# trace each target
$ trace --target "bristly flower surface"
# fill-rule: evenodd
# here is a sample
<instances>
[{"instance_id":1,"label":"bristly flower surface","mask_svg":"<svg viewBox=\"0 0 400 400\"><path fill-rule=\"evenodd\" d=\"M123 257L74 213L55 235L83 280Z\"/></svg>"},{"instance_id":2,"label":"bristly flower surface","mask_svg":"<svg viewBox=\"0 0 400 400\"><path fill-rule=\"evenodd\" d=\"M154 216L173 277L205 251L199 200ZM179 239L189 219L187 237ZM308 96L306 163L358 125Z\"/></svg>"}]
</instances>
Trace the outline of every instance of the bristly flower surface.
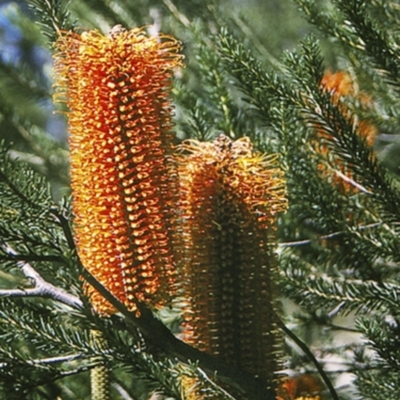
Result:
<instances>
[{"instance_id":1,"label":"bristly flower surface","mask_svg":"<svg viewBox=\"0 0 400 400\"><path fill-rule=\"evenodd\" d=\"M78 252L84 266L110 291L130 309L134 310L136 301L141 301L153 306L162 305L174 289L174 255L172 247L175 218L175 195L177 187L177 174L172 158L171 107L169 96L173 69L181 65L180 44L170 36L148 37L143 29L125 30L113 29L107 37L96 31L90 31L79 34L69 32L61 33L55 45L56 101L66 101L68 108L71 160L71 183L73 199L74 228ZM111 313L116 310L89 286L88 291L94 308L101 313Z\"/></svg>"},{"instance_id":2,"label":"bristly flower surface","mask_svg":"<svg viewBox=\"0 0 400 400\"><path fill-rule=\"evenodd\" d=\"M276 335L274 303L275 297L273 271L275 264L273 252L275 223L279 212L284 211L287 206L283 174L277 165L276 156L267 157L255 152L249 139L245 138L234 141L222 135L213 142L188 141L180 147L179 172L181 183L181 200L184 211L185 261L185 278L189 304L185 313L186 340L206 351L219 356L227 362L271 382L277 369L277 346L279 341Z\"/></svg>"}]
</instances>

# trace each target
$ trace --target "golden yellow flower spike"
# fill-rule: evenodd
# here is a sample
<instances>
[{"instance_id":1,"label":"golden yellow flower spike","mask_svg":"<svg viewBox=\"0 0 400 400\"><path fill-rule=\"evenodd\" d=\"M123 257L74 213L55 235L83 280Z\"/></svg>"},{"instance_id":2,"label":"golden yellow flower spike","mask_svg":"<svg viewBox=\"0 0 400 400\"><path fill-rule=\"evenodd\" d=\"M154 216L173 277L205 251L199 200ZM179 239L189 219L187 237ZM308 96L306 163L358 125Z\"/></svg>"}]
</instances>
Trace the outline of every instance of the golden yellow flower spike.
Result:
<instances>
[{"instance_id":1,"label":"golden yellow flower spike","mask_svg":"<svg viewBox=\"0 0 400 400\"><path fill-rule=\"evenodd\" d=\"M56 101L67 102L69 123L71 160L71 183L73 199L74 227L78 252L84 266L110 291L131 310L135 310L135 302L139 300L153 306L162 305L174 286L174 257L172 246L174 228L177 181L176 170L172 161L171 106L168 98L173 69L181 65L180 44L170 36L148 37L142 29L125 30L119 27L106 36L96 31L90 31L79 34L69 32L61 33L55 45ZM93 305L99 313L111 313L115 311L93 288L87 288Z\"/></svg>"},{"instance_id":2,"label":"golden yellow flower spike","mask_svg":"<svg viewBox=\"0 0 400 400\"><path fill-rule=\"evenodd\" d=\"M276 352L279 341L275 333L274 292L273 271L275 264L273 250L275 224L278 213L285 210L287 206L283 173L278 167L276 156L267 157L253 151L252 145L248 137L233 141L224 135L212 142L189 141L180 147L179 172L181 183L181 200L184 211L185 261L185 274L188 305L184 316L186 329L184 333L188 342L223 359L229 364L254 374L272 384L277 366Z\"/></svg>"}]
</instances>

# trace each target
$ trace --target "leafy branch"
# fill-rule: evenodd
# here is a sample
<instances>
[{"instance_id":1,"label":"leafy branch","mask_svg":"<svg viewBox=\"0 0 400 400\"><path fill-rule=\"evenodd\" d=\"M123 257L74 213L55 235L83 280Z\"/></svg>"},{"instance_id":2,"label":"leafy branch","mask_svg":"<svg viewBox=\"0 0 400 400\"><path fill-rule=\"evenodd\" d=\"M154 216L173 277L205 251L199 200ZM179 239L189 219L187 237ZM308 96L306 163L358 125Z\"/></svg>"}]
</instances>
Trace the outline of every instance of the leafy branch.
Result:
<instances>
[{"instance_id":1,"label":"leafy branch","mask_svg":"<svg viewBox=\"0 0 400 400\"><path fill-rule=\"evenodd\" d=\"M39 19L42 31L49 40L50 43L54 43L60 32L64 30L72 30L73 26L69 20L69 10L70 0L28 0L29 5L30 5Z\"/></svg>"}]
</instances>

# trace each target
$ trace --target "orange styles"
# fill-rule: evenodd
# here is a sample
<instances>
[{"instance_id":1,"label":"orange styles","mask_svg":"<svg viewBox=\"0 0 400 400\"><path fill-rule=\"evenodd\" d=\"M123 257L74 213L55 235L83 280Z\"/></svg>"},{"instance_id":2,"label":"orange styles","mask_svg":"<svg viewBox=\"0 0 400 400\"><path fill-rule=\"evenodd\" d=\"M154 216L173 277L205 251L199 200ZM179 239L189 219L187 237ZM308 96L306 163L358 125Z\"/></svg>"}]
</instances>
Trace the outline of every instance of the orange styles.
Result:
<instances>
[{"instance_id":1,"label":"orange styles","mask_svg":"<svg viewBox=\"0 0 400 400\"><path fill-rule=\"evenodd\" d=\"M322 400L320 394L322 391L322 385L320 381L316 376L308 374L303 374L298 376L292 377L288 377L284 378L279 388L277 400Z\"/></svg>"},{"instance_id":2,"label":"orange styles","mask_svg":"<svg viewBox=\"0 0 400 400\"><path fill-rule=\"evenodd\" d=\"M213 142L188 141L179 147L178 155L174 155L171 128L172 109L168 98L173 68L181 66L178 43L170 37L150 38L140 29L129 30L115 29L107 37L93 30L82 34L62 33L56 44L55 68L57 75L55 99L67 103L69 120L74 227L78 252L84 266L103 285L131 310L135 310L138 301L156 307L164 305L181 285L186 299L184 314L185 336L187 341L260 378L272 386L278 366L277 352L280 342L276 333L274 255L275 228L277 217L287 206L284 178L276 156L266 156L256 152L247 137L234 141L222 135ZM116 311L95 291L87 285L91 302L98 313L107 314ZM176 274L177 259L183 270Z\"/></svg>"},{"instance_id":3,"label":"orange styles","mask_svg":"<svg viewBox=\"0 0 400 400\"><path fill-rule=\"evenodd\" d=\"M74 228L78 252L84 266L115 296L132 310L136 308L135 301L142 301L154 306L162 305L174 289L174 254L172 242L175 223L175 207L177 188L177 174L172 158L171 108L169 94L173 69L181 65L180 44L169 36L148 37L142 29L125 30L115 27L107 37L96 31L90 31L79 34L69 32L61 33L55 45L56 101L67 102L69 123L71 160L71 185L73 198ZM89 287L89 294L93 305L98 312L107 313L114 312L113 308L96 292Z\"/></svg>"},{"instance_id":4,"label":"orange styles","mask_svg":"<svg viewBox=\"0 0 400 400\"><path fill-rule=\"evenodd\" d=\"M245 137L234 142L224 135L211 142L188 141L180 147L179 170L184 224L183 229L185 240L184 256L186 287L188 302L185 319L187 341L223 359L227 362L271 382L274 378L273 373L277 370L276 351L279 342L275 334L274 290L273 273L274 266L273 245L275 224L278 213L286 209L285 189L282 171L277 166L276 157L267 157L255 152L249 139Z\"/></svg>"}]
</instances>

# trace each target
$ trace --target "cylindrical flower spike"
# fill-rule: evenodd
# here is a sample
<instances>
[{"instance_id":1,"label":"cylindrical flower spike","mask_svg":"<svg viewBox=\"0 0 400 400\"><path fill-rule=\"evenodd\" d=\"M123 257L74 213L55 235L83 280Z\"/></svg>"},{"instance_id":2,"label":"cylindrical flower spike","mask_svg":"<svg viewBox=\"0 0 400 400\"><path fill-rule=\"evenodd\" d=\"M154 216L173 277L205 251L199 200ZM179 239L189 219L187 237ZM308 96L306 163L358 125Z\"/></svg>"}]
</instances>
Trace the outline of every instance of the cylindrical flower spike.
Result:
<instances>
[{"instance_id":1,"label":"cylindrical flower spike","mask_svg":"<svg viewBox=\"0 0 400 400\"><path fill-rule=\"evenodd\" d=\"M181 146L182 154L179 159L179 171L184 222L186 283L189 304L185 314L186 340L202 349L220 357L230 364L254 374L271 383L277 370L277 349L276 320L274 308L275 297L273 275L275 264L273 252L275 224L278 213L285 210L287 206L283 173L278 167L276 156L267 157L253 151L252 145L248 137L233 141L224 135L211 142L188 141Z\"/></svg>"},{"instance_id":2,"label":"cylindrical flower spike","mask_svg":"<svg viewBox=\"0 0 400 400\"><path fill-rule=\"evenodd\" d=\"M178 54L180 47L179 43L170 36L148 37L142 29L125 30L117 27L107 37L96 31L90 31L79 34L67 32L61 34L55 45L57 51L55 55L56 89L55 100L67 102L69 123L71 160L71 183L73 199L74 228L78 252L84 266L111 292L130 309L134 310L136 300L155 306L163 304L167 293L171 293L174 285L174 256L172 248L177 187L177 172L172 160L171 105L169 99L172 71L181 64L182 56ZM111 313L115 311L93 288L87 288L94 308L101 313Z\"/></svg>"}]
</instances>

